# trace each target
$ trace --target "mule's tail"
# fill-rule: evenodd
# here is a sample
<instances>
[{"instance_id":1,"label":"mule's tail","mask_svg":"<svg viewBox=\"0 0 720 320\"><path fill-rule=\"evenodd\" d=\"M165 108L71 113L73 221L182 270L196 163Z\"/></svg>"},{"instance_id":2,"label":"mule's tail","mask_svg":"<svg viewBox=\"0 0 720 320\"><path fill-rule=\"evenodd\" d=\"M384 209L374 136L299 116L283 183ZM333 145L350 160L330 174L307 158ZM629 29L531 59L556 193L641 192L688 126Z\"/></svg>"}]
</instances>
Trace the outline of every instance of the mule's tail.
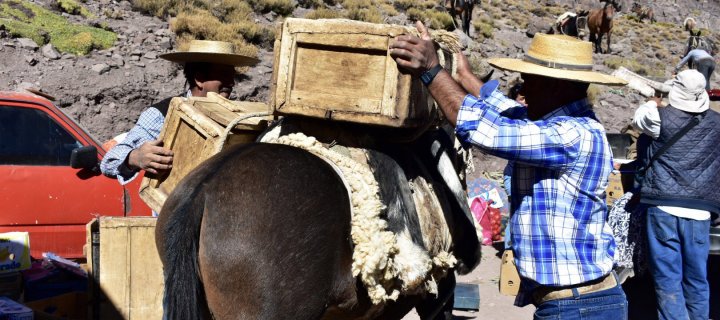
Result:
<instances>
[{"instance_id":1,"label":"mule's tail","mask_svg":"<svg viewBox=\"0 0 720 320\"><path fill-rule=\"evenodd\" d=\"M198 320L206 318L210 315L203 287L200 278L198 259L199 237L204 208L203 196L199 194L204 185L199 182L207 178L206 170L196 170L179 184L163 206L158 220L156 232L157 245L164 268L163 320Z\"/></svg>"}]
</instances>

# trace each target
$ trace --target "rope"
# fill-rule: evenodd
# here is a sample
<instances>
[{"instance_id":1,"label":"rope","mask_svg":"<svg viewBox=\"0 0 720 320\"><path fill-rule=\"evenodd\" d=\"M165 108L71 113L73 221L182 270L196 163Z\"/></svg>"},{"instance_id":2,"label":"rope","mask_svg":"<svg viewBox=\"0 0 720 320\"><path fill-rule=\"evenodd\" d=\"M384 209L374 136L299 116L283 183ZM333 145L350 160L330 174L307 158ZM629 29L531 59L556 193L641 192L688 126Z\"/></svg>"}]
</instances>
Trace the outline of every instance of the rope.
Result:
<instances>
[{"instance_id":1,"label":"rope","mask_svg":"<svg viewBox=\"0 0 720 320\"><path fill-rule=\"evenodd\" d=\"M258 112L256 113L242 114L231 121L225 128L221 137L220 142L216 146L215 152L217 153L221 151L227 140L227 138L234 127L243 121L251 118L264 117L268 116L273 114L270 112Z\"/></svg>"}]
</instances>

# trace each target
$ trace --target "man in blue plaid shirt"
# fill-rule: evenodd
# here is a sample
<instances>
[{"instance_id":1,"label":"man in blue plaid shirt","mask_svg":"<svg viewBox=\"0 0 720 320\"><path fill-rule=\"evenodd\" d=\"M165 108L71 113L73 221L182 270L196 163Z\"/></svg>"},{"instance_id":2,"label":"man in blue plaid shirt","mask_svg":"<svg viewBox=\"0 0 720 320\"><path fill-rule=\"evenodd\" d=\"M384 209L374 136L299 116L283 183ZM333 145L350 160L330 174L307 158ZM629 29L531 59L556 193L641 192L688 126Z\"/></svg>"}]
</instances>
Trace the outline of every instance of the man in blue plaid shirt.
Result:
<instances>
[{"instance_id":1,"label":"man in blue plaid shirt","mask_svg":"<svg viewBox=\"0 0 720 320\"><path fill-rule=\"evenodd\" d=\"M399 66L420 77L450 122L456 124L456 132L461 141L474 145L486 152L512 161L511 244L522 281L516 304L520 306L532 303L536 306L535 319L627 319L627 300L612 270L615 245L611 231L606 222L605 190L612 167L612 155L603 127L596 118L587 100L589 82L607 85L624 85L624 80L592 71L592 47L590 43L564 36L536 35L523 59L490 59L489 63L499 69L520 72L524 82L522 92L529 107L524 108L495 89L484 88L482 82L473 75L466 58L459 53L457 80L440 67L434 46L425 27L418 22L420 37L400 36L390 45L390 52Z\"/></svg>"},{"instance_id":2,"label":"man in blue plaid shirt","mask_svg":"<svg viewBox=\"0 0 720 320\"><path fill-rule=\"evenodd\" d=\"M157 139L162 128L169 105L171 97L151 106L141 114L136 124L123 140L106 153L101 163L101 172L110 177L116 177L121 184L125 184L133 180L141 169L153 174L165 172L172 168L173 152L162 147L162 141ZM164 54L159 57L167 60L183 64L185 76L189 87L184 97L198 96L203 98L209 92L216 92L228 99L235 83L235 67L255 65L258 59L235 53L234 45L227 42L202 40L192 40L187 51L176 52Z\"/></svg>"}]
</instances>

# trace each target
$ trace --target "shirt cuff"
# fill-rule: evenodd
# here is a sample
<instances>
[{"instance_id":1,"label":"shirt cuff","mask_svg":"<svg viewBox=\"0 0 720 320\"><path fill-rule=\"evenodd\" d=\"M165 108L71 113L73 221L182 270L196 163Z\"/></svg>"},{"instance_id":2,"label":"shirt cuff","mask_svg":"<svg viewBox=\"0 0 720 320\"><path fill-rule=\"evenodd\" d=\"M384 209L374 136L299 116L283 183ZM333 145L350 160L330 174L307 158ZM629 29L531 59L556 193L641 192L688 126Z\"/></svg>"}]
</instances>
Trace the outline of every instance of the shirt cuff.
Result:
<instances>
[{"instance_id":1,"label":"shirt cuff","mask_svg":"<svg viewBox=\"0 0 720 320\"><path fill-rule=\"evenodd\" d=\"M129 168L124 162L118 167L118 171L117 178L120 184L123 185L127 184L133 180L134 180L137 175L138 175L139 171Z\"/></svg>"}]
</instances>

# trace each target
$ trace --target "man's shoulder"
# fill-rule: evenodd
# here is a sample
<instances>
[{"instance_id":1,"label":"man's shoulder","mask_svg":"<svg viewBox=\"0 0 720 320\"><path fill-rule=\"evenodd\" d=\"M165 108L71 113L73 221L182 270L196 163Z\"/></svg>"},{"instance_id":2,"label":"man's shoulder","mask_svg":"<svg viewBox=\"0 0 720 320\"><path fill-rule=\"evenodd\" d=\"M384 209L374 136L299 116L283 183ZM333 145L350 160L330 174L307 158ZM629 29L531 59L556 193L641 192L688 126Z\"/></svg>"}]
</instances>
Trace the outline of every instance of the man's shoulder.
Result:
<instances>
[{"instance_id":1,"label":"man's shoulder","mask_svg":"<svg viewBox=\"0 0 720 320\"><path fill-rule=\"evenodd\" d=\"M167 112L169 108L170 102L172 99L180 96L172 96L164 99L148 107L158 110L163 117L166 116Z\"/></svg>"}]
</instances>

